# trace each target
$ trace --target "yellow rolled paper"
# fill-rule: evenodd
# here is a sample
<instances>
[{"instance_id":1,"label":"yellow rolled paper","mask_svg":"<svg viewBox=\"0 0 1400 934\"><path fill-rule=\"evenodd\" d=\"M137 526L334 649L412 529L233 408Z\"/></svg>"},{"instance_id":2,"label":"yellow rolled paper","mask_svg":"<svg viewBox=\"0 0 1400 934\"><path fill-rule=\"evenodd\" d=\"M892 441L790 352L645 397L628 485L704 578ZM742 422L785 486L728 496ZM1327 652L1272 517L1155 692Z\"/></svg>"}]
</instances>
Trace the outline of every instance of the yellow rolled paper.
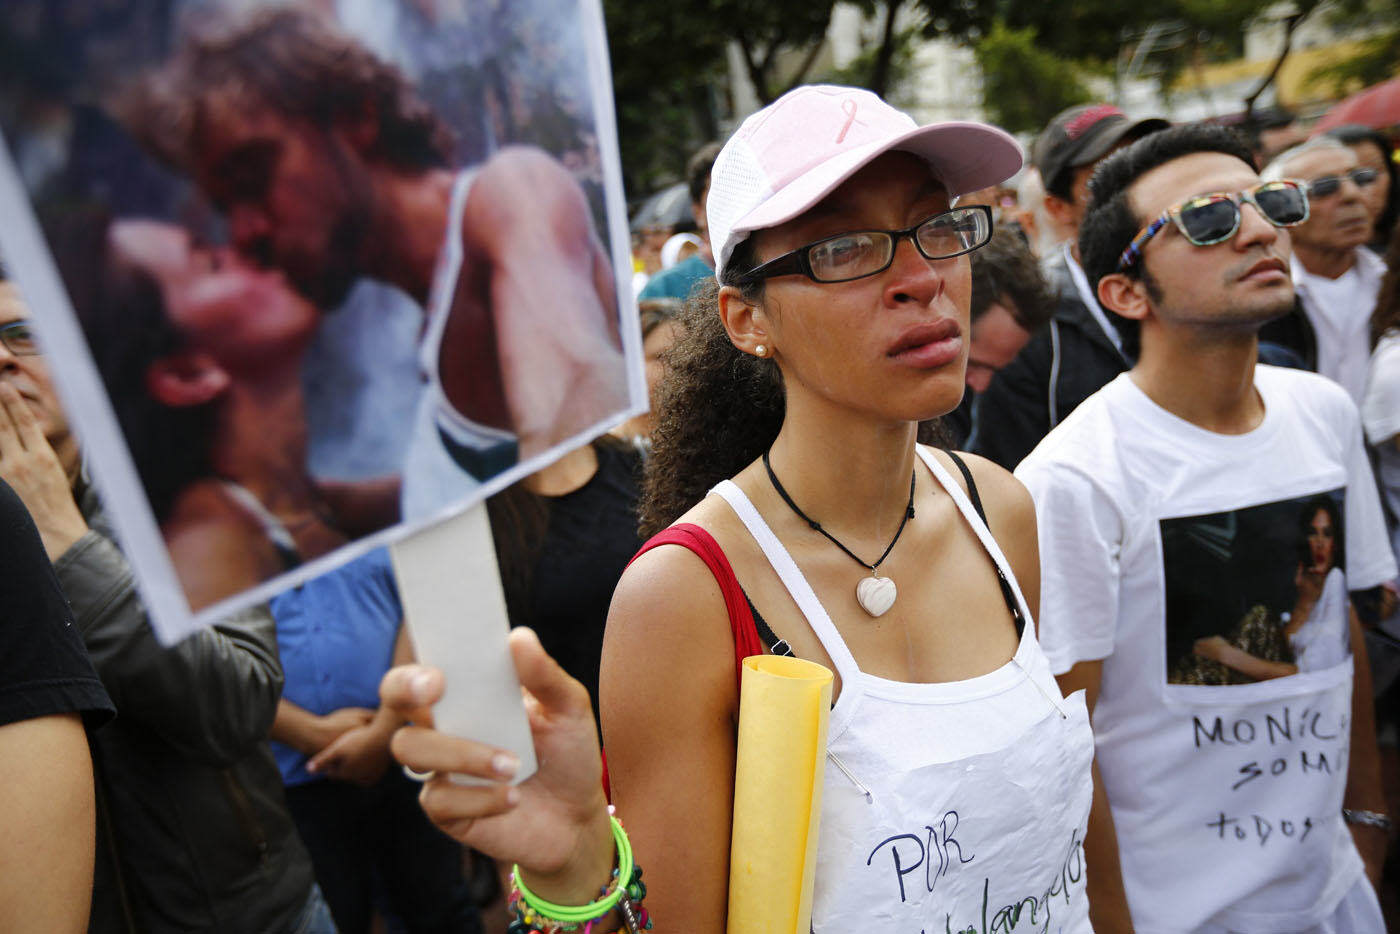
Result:
<instances>
[{"instance_id":1,"label":"yellow rolled paper","mask_svg":"<svg viewBox=\"0 0 1400 934\"><path fill-rule=\"evenodd\" d=\"M728 934L809 934L815 865L833 673L819 664L790 657L759 655L743 661L736 764L727 928Z\"/></svg>"}]
</instances>

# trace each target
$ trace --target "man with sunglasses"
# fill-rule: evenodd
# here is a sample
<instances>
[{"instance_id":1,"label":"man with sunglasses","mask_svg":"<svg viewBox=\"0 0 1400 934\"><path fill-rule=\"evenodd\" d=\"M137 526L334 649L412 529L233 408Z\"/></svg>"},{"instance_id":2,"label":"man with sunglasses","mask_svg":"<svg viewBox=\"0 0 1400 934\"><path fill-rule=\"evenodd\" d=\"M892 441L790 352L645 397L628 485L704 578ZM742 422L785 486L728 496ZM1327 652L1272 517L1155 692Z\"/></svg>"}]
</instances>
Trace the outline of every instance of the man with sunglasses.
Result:
<instances>
[{"instance_id":1,"label":"man with sunglasses","mask_svg":"<svg viewBox=\"0 0 1400 934\"><path fill-rule=\"evenodd\" d=\"M1316 336L1317 371L1341 384L1358 404L1364 391L1370 354L1369 321L1386 268L1384 261L1364 247L1371 237L1373 221L1363 191L1377 181L1378 172L1360 166L1354 150L1329 137L1320 137L1279 154L1261 173L1267 179L1294 178L1307 185L1311 210L1310 218L1292 231L1293 253L1292 276L1302 308Z\"/></svg>"},{"instance_id":2,"label":"man with sunglasses","mask_svg":"<svg viewBox=\"0 0 1400 934\"><path fill-rule=\"evenodd\" d=\"M1058 114L1040 134L1032 149L1032 157L1045 185L1045 208L1056 227L1070 238L1041 259L1056 299L1049 325L1039 330L978 396L979 430L969 449L1012 470L1046 434L1086 398L1131 365L1137 336L1129 323L1102 308L1085 277L1076 240L1088 202L1088 181L1097 165L1115 151L1170 124L1162 118L1132 119L1116 107L1100 103L1075 106Z\"/></svg>"},{"instance_id":3,"label":"man with sunglasses","mask_svg":"<svg viewBox=\"0 0 1400 934\"><path fill-rule=\"evenodd\" d=\"M1079 243L1087 274L1104 306L1140 325L1140 353L1134 367L1080 405L1015 471L1035 500L1042 545L1041 641L1065 691L1087 690L1104 797L1091 816L1086 847L1091 899L1120 868L1131 916L1120 924L1141 934L1176 932L1380 932L1385 929L1374 891L1386 840L1365 649L1345 590L1374 586L1395 574L1355 407L1338 386L1314 374L1257 364L1259 328L1293 308L1288 236L1309 218L1306 188L1295 180L1261 181L1242 142L1225 128L1194 125L1164 130L1111 157L1097 170ZM1338 639L1332 662L1308 669L1300 631Z\"/></svg>"}]
</instances>

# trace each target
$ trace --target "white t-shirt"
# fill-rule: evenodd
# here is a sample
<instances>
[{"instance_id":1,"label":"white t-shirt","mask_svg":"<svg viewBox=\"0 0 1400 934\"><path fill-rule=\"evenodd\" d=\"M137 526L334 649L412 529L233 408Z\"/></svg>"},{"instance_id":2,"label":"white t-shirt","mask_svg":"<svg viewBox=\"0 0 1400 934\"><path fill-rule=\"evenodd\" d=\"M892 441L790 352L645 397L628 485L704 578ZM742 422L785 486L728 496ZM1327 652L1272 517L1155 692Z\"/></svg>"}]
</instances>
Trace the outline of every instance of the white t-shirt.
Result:
<instances>
[{"instance_id":1,"label":"white t-shirt","mask_svg":"<svg viewBox=\"0 0 1400 934\"><path fill-rule=\"evenodd\" d=\"M1400 330L1390 330L1379 341L1371 360L1366 391L1361 406L1361 416L1367 439L1377 450L1379 484L1393 517L1400 519L1400 450L1396 446L1395 437L1400 434ZM1392 548L1400 556L1400 520L1392 528Z\"/></svg>"},{"instance_id":2,"label":"white t-shirt","mask_svg":"<svg viewBox=\"0 0 1400 934\"><path fill-rule=\"evenodd\" d=\"M1316 334L1318 372L1342 385L1359 406L1365 388L1367 367L1370 357L1369 324L1385 271L1385 262L1364 247L1356 250L1356 260L1351 269L1335 280L1311 274L1295 259L1293 265L1293 279L1304 310Z\"/></svg>"},{"instance_id":3,"label":"white t-shirt","mask_svg":"<svg viewBox=\"0 0 1400 934\"><path fill-rule=\"evenodd\" d=\"M1122 871L1138 934L1222 927L1241 932L1294 931L1325 923L1362 878L1362 864L1340 815L1346 777L1352 685L1351 656L1328 668L1288 675L1295 662L1283 628L1298 598L1300 567L1315 566L1308 535L1328 535L1327 563L1344 563L1349 588L1371 587L1395 575L1354 405L1336 385L1314 374L1259 365L1254 378L1267 410L1260 426L1244 435L1222 435L1201 429L1156 406L1125 373L1077 408L1015 471L1035 500L1042 545L1041 640L1054 672L1063 673L1080 661L1104 659L1094 723L1098 761L1116 824ZM1199 656L1196 649L1225 644L1236 666L1250 664L1283 675L1269 678Z\"/></svg>"}]
</instances>

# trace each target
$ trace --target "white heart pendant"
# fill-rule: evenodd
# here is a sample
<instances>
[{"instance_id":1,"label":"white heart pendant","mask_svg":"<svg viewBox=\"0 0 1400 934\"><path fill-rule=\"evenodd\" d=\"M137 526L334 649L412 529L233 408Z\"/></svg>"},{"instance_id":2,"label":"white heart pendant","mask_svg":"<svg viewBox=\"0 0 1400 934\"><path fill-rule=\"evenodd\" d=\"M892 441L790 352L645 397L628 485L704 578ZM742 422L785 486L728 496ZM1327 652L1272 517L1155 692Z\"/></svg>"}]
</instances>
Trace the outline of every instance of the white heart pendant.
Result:
<instances>
[{"instance_id":1,"label":"white heart pendant","mask_svg":"<svg viewBox=\"0 0 1400 934\"><path fill-rule=\"evenodd\" d=\"M879 617L891 608L897 597L897 587L891 579L883 577L866 577L861 580L856 589L856 598L861 607L872 617Z\"/></svg>"}]
</instances>

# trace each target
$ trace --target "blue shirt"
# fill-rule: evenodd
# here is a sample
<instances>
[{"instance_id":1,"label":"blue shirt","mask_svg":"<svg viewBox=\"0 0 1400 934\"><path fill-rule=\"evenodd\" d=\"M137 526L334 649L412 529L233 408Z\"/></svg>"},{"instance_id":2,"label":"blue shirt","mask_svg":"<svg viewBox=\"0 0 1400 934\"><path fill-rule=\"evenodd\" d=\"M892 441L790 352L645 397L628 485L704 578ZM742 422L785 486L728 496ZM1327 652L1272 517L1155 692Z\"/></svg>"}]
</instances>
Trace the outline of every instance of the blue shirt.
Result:
<instances>
[{"instance_id":1,"label":"blue shirt","mask_svg":"<svg viewBox=\"0 0 1400 934\"><path fill-rule=\"evenodd\" d=\"M675 298L683 301L687 299L692 289L700 282L714 277L714 270L697 255L693 255L654 275L648 282L638 296L638 300L661 298Z\"/></svg>"},{"instance_id":2,"label":"blue shirt","mask_svg":"<svg viewBox=\"0 0 1400 934\"><path fill-rule=\"evenodd\" d=\"M278 646L285 677L283 698L315 714L326 714L344 707L378 708L378 684L392 662L394 646L403 613L387 550L380 548L273 598L269 605L276 621ZM307 755L273 740L271 746L286 786L298 785L318 778L305 770Z\"/></svg>"}]
</instances>

